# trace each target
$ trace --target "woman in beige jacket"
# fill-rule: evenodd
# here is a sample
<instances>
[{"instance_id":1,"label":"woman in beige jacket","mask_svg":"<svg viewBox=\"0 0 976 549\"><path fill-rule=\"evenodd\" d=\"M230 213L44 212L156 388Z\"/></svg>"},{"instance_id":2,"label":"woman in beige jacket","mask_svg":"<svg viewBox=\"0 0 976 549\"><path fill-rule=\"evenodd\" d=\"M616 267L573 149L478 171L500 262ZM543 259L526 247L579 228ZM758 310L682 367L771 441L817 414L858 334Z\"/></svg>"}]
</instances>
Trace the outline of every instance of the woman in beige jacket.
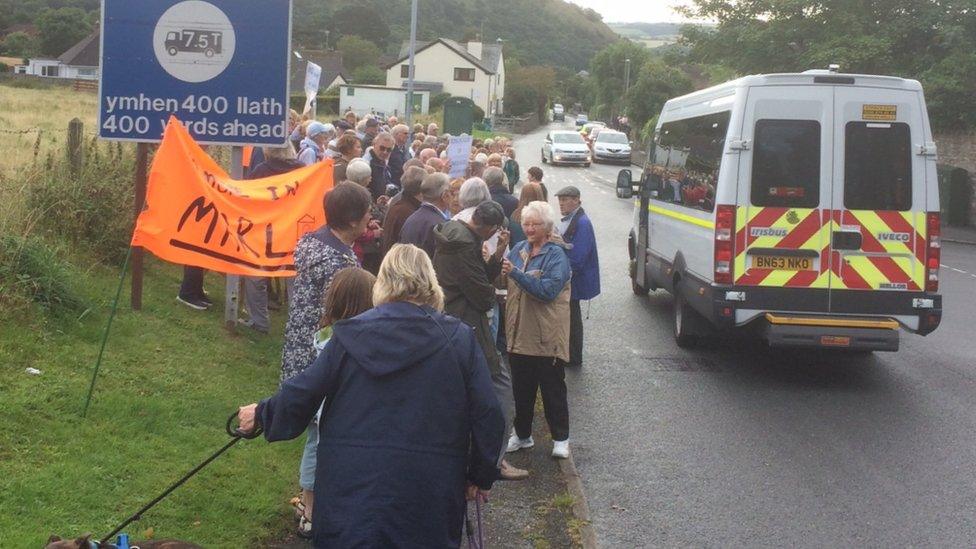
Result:
<instances>
[{"instance_id":1,"label":"woman in beige jacket","mask_svg":"<svg viewBox=\"0 0 976 549\"><path fill-rule=\"evenodd\" d=\"M568 458L569 416L564 370L558 361L567 361L569 356L570 307L570 289L571 267L563 248L552 241L554 222L552 210L546 202L531 202L521 210L521 225L527 239L513 247L503 265L503 273L508 274L508 292L505 325L515 404L514 432L509 441L507 452L535 446L531 435L536 392L541 389L545 414L554 443L552 455L558 458Z\"/></svg>"}]
</instances>

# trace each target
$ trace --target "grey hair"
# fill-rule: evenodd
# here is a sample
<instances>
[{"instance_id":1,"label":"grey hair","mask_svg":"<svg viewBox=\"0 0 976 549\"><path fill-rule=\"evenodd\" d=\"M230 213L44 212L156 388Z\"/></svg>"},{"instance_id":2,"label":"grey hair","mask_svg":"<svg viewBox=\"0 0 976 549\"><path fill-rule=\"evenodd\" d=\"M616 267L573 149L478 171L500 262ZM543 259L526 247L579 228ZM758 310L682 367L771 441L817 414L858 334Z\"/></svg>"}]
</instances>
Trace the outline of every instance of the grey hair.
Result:
<instances>
[{"instance_id":1,"label":"grey hair","mask_svg":"<svg viewBox=\"0 0 976 549\"><path fill-rule=\"evenodd\" d=\"M396 142L392 134L387 132L382 132L377 134L373 141L374 143L379 142Z\"/></svg>"},{"instance_id":2,"label":"grey hair","mask_svg":"<svg viewBox=\"0 0 976 549\"><path fill-rule=\"evenodd\" d=\"M547 232L551 233L555 225L555 217L551 207L547 202L539 201L532 201L521 209L521 218L522 222L531 217L535 217L542 222Z\"/></svg>"},{"instance_id":3,"label":"grey hair","mask_svg":"<svg viewBox=\"0 0 976 549\"><path fill-rule=\"evenodd\" d=\"M282 147L264 147L263 151L266 159L271 160L269 159L287 160L296 158L296 154L294 148L289 145Z\"/></svg>"},{"instance_id":4,"label":"grey hair","mask_svg":"<svg viewBox=\"0 0 976 549\"><path fill-rule=\"evenodd\" d=\"M404 124L398 124L389 130L391 135L395 135L402 132L405 133L409 133L409 128Z\"/></svg>"},{"instance_id":5,"label":"grey hair","mask_svg":"<svg viewBox=\"0 0 976 549\"><path fill-rule=\"evenodd\" d=\"M450 188L450 180L447 174L436 172L425 176L421 185L421 193L424 200L430 202L438 201Z\"/></svg>"},{"instance_id":6,"label":"grey hair","mask_svg":"<svg viewBox=\"0 0 976 549\"><path fill-rule=\"evenodd\" d=\"M370 166L365 160L359 159L355 159L349 163L346 169L346 180L365 186L368 185L372 177L372 170Z\"/></svg>"},{"instance_id":7,"label":"grey hair","mask_svg":"<svg viewBox=\"0 0 976 549\"><path fill-rule=\"evenodd\" d=\"M495 187L507 187L507 178L503 170L497 167L488 167L483 174L483 178L489 189Z\"/></svg>"},{"instance_id":8,"label":"grey hair","mask_svg":"<svg viewBox=\"0 0 976 549\"><path fill-rule=\"evenodd\" d=\"M462 208L467 208L474 207L486 201L491 200L490 192L486 183L481 178L473 177L463 183L459 191L459 202Z\"/></svg>"}]
</instances>

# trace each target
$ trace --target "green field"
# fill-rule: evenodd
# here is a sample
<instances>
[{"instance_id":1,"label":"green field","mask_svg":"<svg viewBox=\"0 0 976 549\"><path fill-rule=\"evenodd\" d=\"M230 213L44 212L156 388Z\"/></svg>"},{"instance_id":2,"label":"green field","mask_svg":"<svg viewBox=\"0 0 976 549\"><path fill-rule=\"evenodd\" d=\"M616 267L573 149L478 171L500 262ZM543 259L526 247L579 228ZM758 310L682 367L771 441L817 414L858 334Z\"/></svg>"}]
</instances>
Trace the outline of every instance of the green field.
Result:
<instances>
[{"instance_id":1,"label":"green field","mask_svg":"<svg viewBox=\"0 0 976 549\"><path fill-rule=\"evenodd\" d=\"M208 273L206 285L217 306L209 312L195 312L175 302L182 269L147 256L143 311L131 311L126 290L107 345L95 393L87 418L80 417L118 281L124 247L132 228L132 145L121 147L86 140L86 167L78 174L68 172L63 154L46 154L63 148L66 121L79 115L93 132L95 97L62 89L22 89L0 85L0 122L3 128L41 128L42 140L38 161L33 160L34 137L0 132L4 153L0 169L0 322L0 495L0 548L41 547L52 533L67 537L89 532L101 537L228 441L224 420L239 407L275 392L279 382L283 313L275 313L271 335L229 334L223 327L223 275ZM210 547L263 546L289 528L289 500L297 491L297 472L302 440L274 445L258 440L239 443L126 530L138 540L150 529L155 537L183 538ZM42 371L39 376L27 373L28 367Z\"/></svg>"}]
</instances>

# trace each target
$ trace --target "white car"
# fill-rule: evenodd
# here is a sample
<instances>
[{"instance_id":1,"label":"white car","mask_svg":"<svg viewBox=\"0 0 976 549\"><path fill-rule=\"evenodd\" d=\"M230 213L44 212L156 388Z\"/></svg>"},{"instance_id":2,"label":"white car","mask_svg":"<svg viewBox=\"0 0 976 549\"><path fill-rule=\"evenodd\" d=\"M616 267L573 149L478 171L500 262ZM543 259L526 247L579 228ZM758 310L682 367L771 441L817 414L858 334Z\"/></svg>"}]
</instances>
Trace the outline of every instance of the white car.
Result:
<instances>
[{"instance_id":1,"label":"white car","mask_svg":"<svg viewBox=\"0 0 976 549\"><path fill-rule=\"evenodd\" d=\"M593 162L603 161L612 162L630 163L631 159L631 144L625 133L607 129L603 129L598 134L593 142Z\"/></svg>"},{"instance_id":2,"label":"white car","mask_svg":"<svg viewBox=\"0 0 976 549\"><path fill-rule=\"evenodd\" d=\"M546 137L542 147L542 163L550 162L554 165L559 164L581 164L586 167L590 167L591 157L589 146L579 133L574 131L551 131Z\"/></svg>"},{"instance_id":3,"label":"white car","mask_svg":"<svg viewBox=\"0 0 976 549\"><path fill-rule=\"evenodd\" d=\"M557 103L553 105L552 114L553 112L553 121L565 121L565 116L564 105Z\"/></svg>"}]
</instances>

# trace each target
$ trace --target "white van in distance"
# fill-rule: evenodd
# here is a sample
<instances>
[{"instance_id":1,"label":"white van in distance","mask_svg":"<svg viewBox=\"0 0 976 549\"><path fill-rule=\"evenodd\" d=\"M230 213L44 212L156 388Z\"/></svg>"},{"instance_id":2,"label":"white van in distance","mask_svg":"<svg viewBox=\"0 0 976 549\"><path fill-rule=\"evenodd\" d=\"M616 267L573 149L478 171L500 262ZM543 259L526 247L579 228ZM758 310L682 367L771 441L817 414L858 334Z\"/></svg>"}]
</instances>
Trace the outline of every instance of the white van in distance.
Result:
<instances>
[{"instance_id":1,"label":"white van in distance","mask_svg":"<svg viewBox=\"0 0 976 549\"><path fill-rule=\"evenodd\" d=\"M660 287L674 294L674 335L679 346L691 346L710 330L753 326L770 345L896 351L901 328L924 336L939 327L943 307L938 292L940 257L940 221L935 148L921 86L917 81L883 76L840 74L833 67L829 71L749 76L668 101L662 110L647 163L636 189L639 196L629 240L633 291L640 296ZM635 189L630 170L621 170L617 184L617 197L632 198Z\"/></svg>"}]
</instances>

